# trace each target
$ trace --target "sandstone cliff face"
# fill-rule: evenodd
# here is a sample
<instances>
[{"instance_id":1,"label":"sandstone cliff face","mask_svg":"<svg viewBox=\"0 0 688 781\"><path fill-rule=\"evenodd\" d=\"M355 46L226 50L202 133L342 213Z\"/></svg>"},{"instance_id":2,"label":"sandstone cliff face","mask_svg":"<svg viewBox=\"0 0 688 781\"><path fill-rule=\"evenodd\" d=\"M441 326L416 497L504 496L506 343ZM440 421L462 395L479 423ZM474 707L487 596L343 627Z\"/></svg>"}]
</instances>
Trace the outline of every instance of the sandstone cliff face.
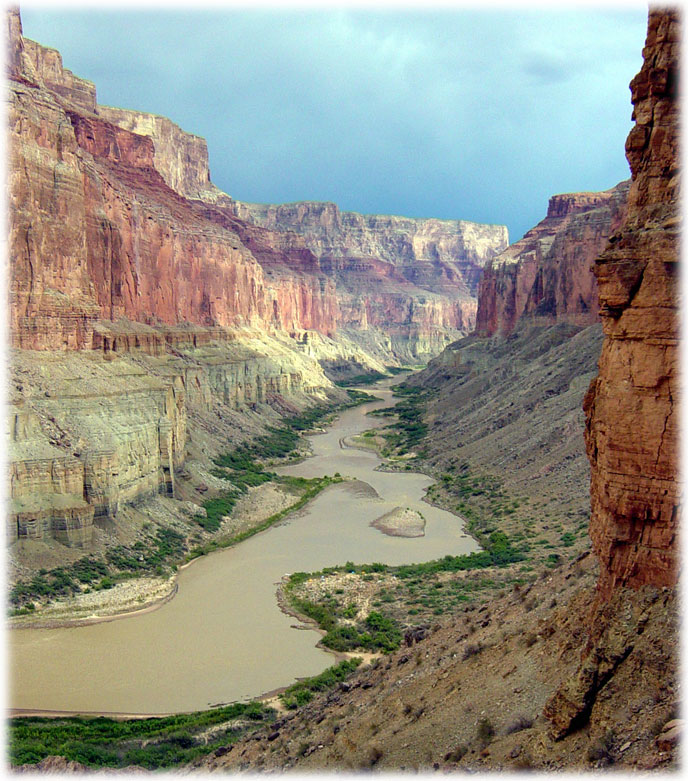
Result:
<instances>
[{"instance_id":1,"label":"sandstone cliff face","mask_svg":"<svg viewBox=\"0 0 688 781\"><path fill-rule=\"evenodd\" d=\"M227 196L210 182L205 141L182 131L163 117L98 105L97 113L120 128L152 138L155 148L153 164L168 185L180 195L207 203L206 217L234 232L267 272L264 281L276 321L289 329L308 328L332 335L339 328L393 335L389 343L391 354L402 360L424 360L436 354L449 342L471 330L475 321L477 283L487 260L508 245L507 228L460 221L406 218L341 212L335 204L311 202L273 206L242 203Z\"/></svg>"},{"instance_id":2,"label":"sandstone cliff face","mask_svg":"<svg viewBox=\"0 0 688 781\"><path fill-rule=\"evenodd\" d=\"M216 189L210 180L207 145L205 139L183 131L175 124L165 117L119 108L98 105L97 113L107 121L133 133L155 139L154 164L168 186L186 198L199 199L210 196Z\"/></svg>"},{"instance_id":3,"label":"sandstone cliff face","mask_svg":"<svg viewBox=\"0 0 688 781\"><path fill-rule=\"evenodd\" d=\"M393 351L407 359L426 359L437 353L448 343L472 330L475 320L477 283L486 261L509 244L505 226L484 225L458 220L421 219L343 212L333 203L307 202L278 205L261 205L232 201L227 208L246 221L272 229L298 233L318 259L323 272L335 280L342 324L362 330L375 329L392 334Z\"/></svg>"},{"instance_id":4,"label":"sandstone cliff face","mask_svg":"<svg viewBox=\"0 0 688 781\"><path fill-rule=\"evenodd\" d=\"M335 333L338 313L333 283L320 272L317 261L303 244L245 224L196 199L213 190L208 178L206 142L184 133L163 118L97 107L94 87L64 70L58 53L22 38L19 15L10 11L9 113L10 141L9 179L11 274L11 338L14 346L35 349L82 349L91 347L95 320L125 317L144 322L152 316L172 325L183 321L228 327L246 324L284 330L303 328ZM267 278L259 261L266 259L284 271ZM257 258L238 232L256 249Z\"/></svg>"},{"instance_id":5,"label":"sandstone cliff face","mask_svg":"<svg viewBox=\"0 0 688 781\"><path fill-rule=\"evenodd\" d=\"M477 283L486 260L508 245L506 228L462 221L426 220L341 212L335 204L306 202L276 206L241 203L227 196L209 182L207 152L203 140L185 133L164 118L127 110L98 106L98 113L121 128L151 137L155 145L154 165L168 185L183 196L207 203L206 217L233 230L267 273L264 279L276 318L288 328L310 328L332 335L339 328L394 334L389 349L399 360L424 360L439 352L449 342L471 330L475 321Z\"/></svg>"},{"instance_id":6,"label":"sandstone cliff face","mask_svg":"<svg viewBox=\"0 0 688 781\"><path fill-rule=\"evenodd\" d=\"M553 196L550 200L546 218L531 230L521 239L488 263L480 282L476 330L480 336L511 333L522 318L545 323L564 322L586 326L598 321L597 286L590 265L604 248L612 232L618 227L623 216L629 184L625 182L608 191L597 193L577 193Z\"/></svg>"},{"instance_id":7,"label":"sandstone cliff face","mask_svg":"<svg viewBox=\"0 0 688 781\"><path fill-rule=\"evenodd\" d=\"M595 265L605 339L597 377L592 383L585 401L587 449L592 469L592 516L590 532L601 566L599 593L604 600L619 586L672 585L676 582L678 561L678 426L679 359L678 266L680 240L679 182L678 81L680 30L679 11L651 10L643 66L631 84L635 124L627 140L626 151L632 174L627 217Z\"/></svg>"},{"instance_id":8,"label":"sandstone cliff face","mask_svg":"<svg viewBox=\"0 0 688 781\"><path fill-rule=\"evenodd\" d=\"M481 268L496 253L508 245L508 234L505 226L480 224L459 220L419 219L381 215L365 215L341 210L333 203L310 202L276 205L251 204L233 201L233 210L243 219L272 229L293 231L304 236L307 246L318 256L329 271L346 271L347 267L356 270L357 262L375 259L394 267L402 278L433 290L460 288L475 291L475 268Z\"/></svg>"},{"instance_id":9,"label":"sandstone cliff face","mask_svg":"<svg viewBox=\"0 0 688 781\"><path fill-rule=\"evenodd\" d=\"M124 318L146 323L151 316L171 325L186 321L200 325L233 327L245 324L287 331L314 330L331 337L341 328L371 331L361 342L383 341L389 332L390 361L426 359L474 326L476 282L487 259L507 245L506 228L459 221L421 220L342 213L331 203L264 208L235 202L210 183L206 141L185 132L164 117L98 105L94 86L63 68L59 53L22 38L18 12L8 13L10 41L10 243L13 259L11 290L11 344L30 349L82 349L92 347L96 320Z\"/></svg>"},{"instance_id":10,"label":"sandstone cliff face","mask_svg":"<svg viewBox=\"0 0 688 781\"><path fill-rule=\"evenodd\" d=\"M587 640L577 672L560 686L543 709L555 738L561 739L589 720L602 692L634 646L648 621L648 609L638 612L637 605L658 600L661 586L670 597L678 575L678 542L679 485L678 474L678 285L679 233L678 74L681 34L679 14L677 10L651 9L642 70L631 82L635 124L625 144L632 175L626 218L595 264L604 337L598 375L591 383L583 404L586 415L585 441L591 466L591 510L590 535L600 568L595 601L587 621ZM677 695L671 679L672 663L664 663L649 676L658 698ZM676 631L670 637L676 655Z\"/></svg>"},{"instance_id":11,"label":"sandstone cliff face","mask_svg":"<svg viewBox=\"0 0 688 781\"><path fill-rule=\"evenodd\" d=\"M189 435L188 419L191 415L198 425L217 428L220 420L234 411L284 403L303 404L308 397L322 398L327 381L317 361L294 350L288 337L276 339L248 329L230 334L223 329L151 327L125 320L110 324L99 322L95 328L101 350L60 352L14 351L12 357L9 420L10 504L7 531L9 541L54 539L70 547L88 547L93 537L93 525L115 518L124 504L139 503L158 494L175 495L177 474L185 460Z\"/></svg>"}]
</instances>

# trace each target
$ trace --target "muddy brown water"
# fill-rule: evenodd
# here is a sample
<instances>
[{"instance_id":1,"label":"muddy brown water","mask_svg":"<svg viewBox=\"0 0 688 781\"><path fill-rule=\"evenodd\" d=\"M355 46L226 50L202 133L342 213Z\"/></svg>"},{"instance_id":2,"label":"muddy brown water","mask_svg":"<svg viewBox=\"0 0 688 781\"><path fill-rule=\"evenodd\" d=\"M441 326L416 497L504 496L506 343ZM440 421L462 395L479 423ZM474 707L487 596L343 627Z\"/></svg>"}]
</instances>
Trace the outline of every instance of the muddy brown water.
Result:
<instances>
[{"instance_id":1,"label":"muddy brown water","mask_svg":"<svg viewBox=\"0 0 688 781\"><path fill-rule=\"evenodd\" d=\"M388 379L372 390L386 399L343 412L328 432L311 437L314 455L301 464L280 468L280 473L309 477L338 472L358 481L332 485L301 510L278 525L235 546L203 557L179 573L177 596L157 610L107 622L67 628L10 630L9 634L9 708L110 713L169 713L207 708L212 705L251 698L289 684L302 677L316 675L334 662L333 656L315 646L320 636L314 631L295 629L295 619L282 613L276 602L276 585L287 572L317 570L344 562L402 564L479 550L476 542L464 532L460 518L421 501L432 479L420 474L375 471L381 460L375 453L341 447L341 440L387 421L365 416L367 410L389 404ZM390 537L369 526L370 522L399 505L420 511L426 519L425 537L412 538Z\"/></svg>"}]
</instances>

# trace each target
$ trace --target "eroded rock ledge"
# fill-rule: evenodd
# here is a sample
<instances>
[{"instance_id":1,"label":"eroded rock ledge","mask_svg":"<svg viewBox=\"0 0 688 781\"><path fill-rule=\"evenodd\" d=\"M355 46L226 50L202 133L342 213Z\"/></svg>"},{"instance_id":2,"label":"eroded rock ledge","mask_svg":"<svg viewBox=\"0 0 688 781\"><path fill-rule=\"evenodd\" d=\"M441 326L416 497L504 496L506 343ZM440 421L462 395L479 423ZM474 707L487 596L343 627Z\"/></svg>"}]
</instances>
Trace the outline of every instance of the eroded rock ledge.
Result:
<instances>
[{"instance_id":1,"label":"eroded rock ledge","mask_svg":"<svg viewBox=\"0 0 688 781\"><path fill-rule=\"evenodd\" d=\"M476 333L481 336L506 335L511 334L522 319L543 324L562 322L586 326L599 321L597 285L590 266L606 245L609 237L618 227L625 212L629 183L624 181L612 189L597 193L573 193L554 196L550 199L547 216L519 240L487 263L479 288Z\"/></svg>"},{"instance_id":2,"label":"eroded rock ledge","mask_svg":"<svg viewBox=\"0 0 688 781\"><path fill-rule=\"evenodd\" d=\"M678 91L679 46L681 38L679 13L675 10L651 10L643 66L631 84L635 126L630 133L625 147L632 174L627 217L595 265L605 337L598 376L592 383L585 400L587 449L592 469L592 515L590 531L596 553L601 560L600 597L605 599L620 586L673 586L677 579L678 555L677 539L679 506L678 457L678 431L679 355L678 266L680 245Z\"/></svg>"}]
</instances>

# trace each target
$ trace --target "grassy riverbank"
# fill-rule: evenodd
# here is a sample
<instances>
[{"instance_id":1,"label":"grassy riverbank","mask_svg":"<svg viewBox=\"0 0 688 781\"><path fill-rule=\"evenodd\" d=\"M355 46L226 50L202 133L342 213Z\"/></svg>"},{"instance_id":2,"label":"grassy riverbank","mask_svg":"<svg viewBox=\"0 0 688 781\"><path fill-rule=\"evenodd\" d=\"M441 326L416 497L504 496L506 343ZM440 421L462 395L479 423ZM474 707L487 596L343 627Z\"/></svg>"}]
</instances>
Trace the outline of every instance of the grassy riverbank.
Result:
<instances>
[{"instance_id":1,"label":"grassy riverbank","mask_svg":"<svg viewBox=\"0 0 688 781\"><path fill-rule=\"evenodd\" d=\"M34 764L49 756L61 756L91 768L123 768L134 765L151 770L170 768L190 761L232 744L240 738L274 720L275 711L261 703L253 701L198 712L161 717L116 720L104 717L22 717L9 719L9 758L12 765Z\"/></svg>"},{"instance_id":2,"label":"grassy riverbank","mask_svg":"<svg viewBox=\"0 0 688 781\"><path fill-rule=\"evenodd\" d=\"M400 646L404 631L419 624L437 620L438 616L464 608L469 604L526 580L509 565L525 560L525 554L513 546L504 533L492 532L485 550L463 555L445 557L427 562L394 566L378 563L356 565L352 562L311 573L295 572L283 588L284 597L289 607L298 615L314 621L325 634L321 642L329 649L340 652L357 650L391 652Z\"/></svg>"},{"instance_id":3,"label":"grassy riverbank","mask_svg":"<svg viewBox=\"0 0 688 781\"><path fill-rule=\"evenodd\" d=\"M301 508L328 486L342 482L343 478L337 475L333 477L327 476L320 478L279 478L281 482L300 488L305 488L304 492L296 502L270 516L260 523L233 536L211 540L204 544L193 548L186 556L187 562L216 550L232 546L258 533L267 529L291 513Z\"/></svg>"},{"instance_id":4,"label":"grassy riverbank","mask_svg":"<svg viewBox=\"0 0 688 781\"><path fill-rule=\"evenodd\" d=\"M49 756L60 756L79 763L90 769L140 767L150 770L162 770L187 763L218 750L225 752L237 741L258 729L274 722L277 715L275 709L259 700L246 703L237 703L196 712L162 717L116 719L104 717L64 716L53 717L37 716L9 718L8 723L9 760L13 766L34 765ZM316 676L299 680L279 693L278 697L285 709L292 710L308 703L317 694L334 688L351 676L362 663L362 658L351 658L335 664Z\"/></svg>"},{"instance_id":5,"label":"grassy riverbank","mask_svg":"<svg viewBox=\"0 0 688 781\"><path fill-rule=\"evenodd\" d=\"M483 551L461 556L448 556L434 561L394 567L376 563L331 567L316 573L295 573L284 588L285 601L296 613L314 620L325 634L322 644L335 650L370 649L370 632L366 622L371 613L380 615L399 632L436 622L439 616L475 609L479 604L532 579L542 568L555 568L566 559L576 558L586 546L584 523L573 532L564 532L559 525L553 526L554 535L544 536L549 527L534 520L528 498L511 496L505 489L501 480L492 475L473 473L468 463L453 464L440 474L427 461L424 443L428 428L423 419L432 392L402 384L392 388L399 400L396 407L373 411L367 414L391 419L389 425L351 438L351 444L376 450L385 460L385 469L424 472L438 481L428 489L427 501L457 514L466 521L466 529L482 545ZM397 633L395 643L398 648L401 635Z\"/></svg>"},{"instance_id":6,"label":"grassy riverbank","mask_svg":"<svg viewBox=\"0 0 688 781\"><path fill-rule=\"evenodd\" d=\"M353 389L348 391L349 401L335 405L318 404L287 418L278 426L268 427L264 434L214 458L213 475L223 481L227 487L204 501L192 518L179 521L174 528L146 524L136 542L111 546L101 558L87 554L74 563L50 569L42 569L29 580L18 580L9 591L10 616L23 623L40 621L40 614L56 602L60 603L60 618L69 620L67 603L86 595L100 594L102 598L86 600L94 606L92 612L112 614L111 606L120 603L119 589L108 593L121 583L133 579L143 579L150 585L151 599L159 602L161 590L180 565L214 550L234 545L271 526L303 506L328 486L343 479L337 475L311 479L281 477L268 469L279 463L290 463L304 455L297 450L303 434L316 427L328 425L339 412L377 399L373 395ZM264 517L252 517L236 524L239 528L229 534L222 530L223 519L233 514L239 502L251 489L273 482L287 497L294 496L295 500ZM145 607L148 601L146 590L141 589L134 607L126 597L121 607L122 611Z\"/></svg>"}]
</instances>

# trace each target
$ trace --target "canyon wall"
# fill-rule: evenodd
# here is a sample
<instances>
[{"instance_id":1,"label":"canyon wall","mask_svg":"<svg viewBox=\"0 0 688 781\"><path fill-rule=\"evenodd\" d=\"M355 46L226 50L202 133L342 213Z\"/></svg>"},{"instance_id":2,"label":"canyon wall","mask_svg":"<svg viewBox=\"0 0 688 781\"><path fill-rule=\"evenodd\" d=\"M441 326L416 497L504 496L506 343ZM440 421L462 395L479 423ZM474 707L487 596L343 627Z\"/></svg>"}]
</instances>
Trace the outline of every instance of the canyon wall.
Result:
<instances>
[{"instance_id":1,"label":"canyon wall","mask_svg":"<svg viewBox=\"0 0 688 781\"><path fill-rule=\"evenodd\" d=\"M457 220L420 219L341 212L334 203L307 202L279 205L248 204L232 199L210 182L205 141L184 132L164 117L98 105L98 114L119 127L152 138L155 146L154 165L169 186L184 197L205 202L207 217L232 229L268 273L266 279L278 287L274 295L280 309L293 307L293 296L282 292L295 271L327 277L327 285L334 285L336 306L329 309L330 321L316 320L312 328L334 334L337 328L348 329L349 336L356 339L356 332L375 332L373 338L389 337L389 350L401 360L424 360L440 351L449 342L473 329L475 321L477 284L486 261L509 244L506 228Z\"/></svg>"},{"instance_id":2,"label":"canyon wall","mask_svg":"<svg viewBox=\"0 0 688 781\"><path fill-rule=\"evenodd\" d=\"M262 266L234 230L235 225L198 202L188 201L166 184L156 167L156 150L152 139L108 122L84 105L70 102L51 87L59 86L59 55L36 44L24 45L21 38L19 63L30 63L23 71L10 73L10 144L9 179L11 274L11 338L14 346L32 349L81 349L91 347L95 320L126 318L145 322L152 317L169 324L183 322L228 327L251 325L262 328L336 330L337 309L333 283L318 271L317 261L302 247L296 247L300 266L292 262L292 247L285 243L271 247L291 274L267 280ZM47 72L51 75L50 89L41 77Z\"/></svg>"},{"instance_id":3,"label":"canyon wall","mask_svg":"<svg viewBox=\"0 0 688 781\"><path fill-rule=\"evenodd\" d=\"M592 514L590 533L601 564L599 594L604 599L621 586L674 585L678 568L678 516L679 354L678 267L680 243L678 91L679 51L681 36L678 10L651 10L643 66L631 84L635 124L625 144L632 175L627 217L593 267L599 288L600 310L605 337L597 377L592 383L585 400L587 449L592 469Z\"/></svg>"},{"instance_id":4,"label":"canyon wall","mask_svg":"<svg viewBox=\"0 0 688 781\"><path fill-rule=\"evenodd\" d=\"M11 339L14 346L32 349L90 349L96 320L126 318L144 323L153 317L171 325L186 321L199 325L231 327L243 325L287 331L313 330L333 337L339 328L372 332L361 341L388 342L390 361L427 359L454 338L473 329L477 280L487 259L507 245L506 228L460 221L420 220L340 212L333 204L262 207L238 203L211 184L205 140L185 132L165 117L98 105L94 85L64 69L59 53L23 38L18 11L8 12L10 44L9 74L9 179L11 274Z\"/></svg>"},{"instance_id":5,"label":"canyon wall","mask_svg":"<svg viewBox=\"0 0 688 781\"><path fill-rule=\"evenodd\" d=\"M175 497L177 476L187 458L187 445L194 435L187 421L211 430L224 430L234 411L275 408L304 404L310 398L326 399L327 381L319 365L304 351L295 352L288 337L274 338L246 327L237 333L215 328L148 326L128 321L97 323L95 329L100 350L62 352L15 350L12 356L8 413L10 478L7 541L54 539L69 547L88 548L93 538L93 525L117 517L122 504L138 504L160 493ZM231 431L224 431L223 447L232 439Z\"/></svg>"},{"instance_id":6,"label":"canyon wall","mask_svg":"<svg viewBox=\"0 0 688 781\"><path fill-rule=\"evenodd\" d=\"M342 352L328 334L335 330L338 313L333 281L319 271L316 258L294 237L280 238L180 194L208 182L194 173L193 155L208 159L203 141L180 143L185 135L162 117L156 121L169 142L161 147L165 161L180 140L178 163L167 168L168 184L157 168L161 154L150 137L116 125L99 114L94 86L63 68L59 53L22 38L19 13L8 11L8 164L11 372L9 427L11 480L7 535L10 542L55 540L70 547L89 547L96 524L116 518L122 505L138 504L161 493L172 497L189 440L188 417L223 433L227 444L233 433L222 428L234 411L260 407L293 410L334 390L318 364L318 347L328 355L353 354L364 366L381 364L348 344ZM247 233L258 254L290 269L289 274L266 270L235 230ZM321 339L305 343L311 328L322 332Z\"/></svg>"},{"instance_id":7,"label":"canyon wall","mask_svg":"<svg viewBox=\"0 0 688 781\"><path fill-rule=\"evenodd\" d=\"M606 245L609 237L618 227L623 217L629 184L624 182L609 190L597 193L576 193L553 196L550 200L546 217L520 240L487 263L479 285L476 331L481 336L512 333L521 318L544 323L564 322L586 326L598 321L597 285L591 270L592 263Z\"/></svg>"},{"instance_id":8,"label":"canyon wall","mask_svg":"<svg viewBox=\"0 0 688 781\"><path fill-rule=\"evenodd\" d=\"M486 262L509 244L506 226L480 224L461 220L418 219L383 215L365 215L340 210L334 203L306 202L278 205L250 204L232 200L227 208L248 222L272 229L298 233L318 259L323 272L336 280L342 323L358 329L378 329L391 335L394 351L407 352L409 357L426 360L456 338L471 331L475 323L477 284Z\"/></svg>"}]
</instances>

